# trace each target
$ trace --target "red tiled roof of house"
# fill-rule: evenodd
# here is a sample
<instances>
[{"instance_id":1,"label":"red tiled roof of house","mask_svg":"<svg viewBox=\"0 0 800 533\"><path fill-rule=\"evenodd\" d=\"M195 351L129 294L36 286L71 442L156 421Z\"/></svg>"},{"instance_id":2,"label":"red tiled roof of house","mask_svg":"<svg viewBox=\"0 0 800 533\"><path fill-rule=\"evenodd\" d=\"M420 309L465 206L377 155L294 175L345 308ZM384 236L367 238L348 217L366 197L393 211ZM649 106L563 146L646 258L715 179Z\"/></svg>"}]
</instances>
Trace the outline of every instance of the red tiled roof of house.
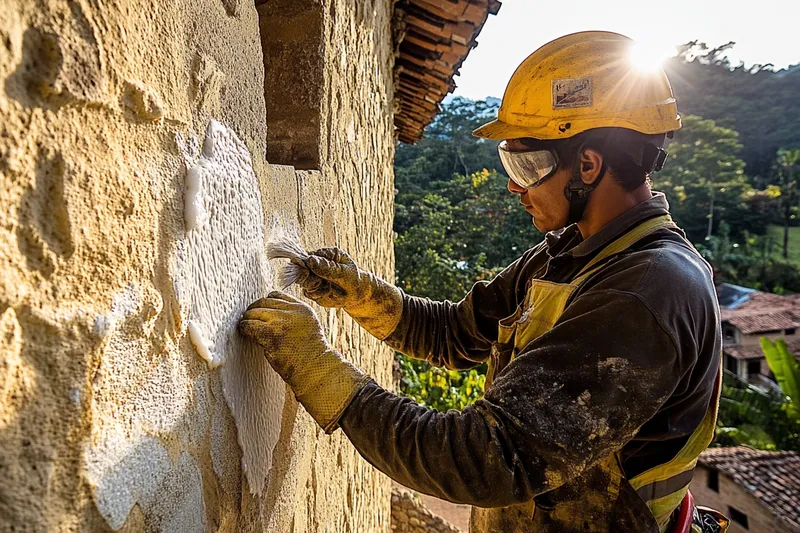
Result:
<instances>
[{"instance_id":1,"label":"red tiled roof of house","mask_svg":"<svg viewBox=\"0 0 800 533\"><path fill-rule=\"evenodd\" d=\"M745 346L733 344L723 345L723 353L737 359L742 359L746 360L753 359L760 359L765 357L759 344L749 346ZM795 339L786 341L787 346L790 352L794 354L796 358L800 359L800 339Z\"/></svg>"},{"instance_id":2,"label":"red tiled roof of house","mask_svg":"<svg viewBox=\"0 0 800 533\"><path fill-rule=\"evenodd\" d=\"M497 14L501 5L500 0L399 0L396 5L396 14L393 26L397 46L395 66L395 124L400 142L415 142L421 138L424 129L437 113L441 102L445 95L455 89L453 79L467 55L477 44L476 40L489 14Z\"/></svg>"},{"instance_id":3,"label":"red tiled roof of house","mask_svg":"<svg viewBox=\"0 0 800 533\"><path fill-rule=\"evenodd\" d=\"M727 321L745 334L783 330L784 329L796 328L800 326L800 309L795 310L784 310L772 312L762 312L755 314L742 315L730 317Z\"/></svg>"},{"instance_id":4,"label":"red tiled roof of house","mask_svg":"<svg viewBox=\"0 0 800 533\"><path fill-rule=\"evenodd\" d=\"M724 321L734 317L762 313L768 313L785 310L796 309L800 308L800 294L781 295L756 291L749 295L745 302L732 309L721 308L721 319Z\"/></svg>"},{"instance_id":5,"label":"red tiled roof of house","mask_svg":"<svg viewBox=\"0 0 800 533\"><path fill-rule=\"evenodd\" d=\"M717 470L729 476L733 481L755 497L777 517L793 530L800 532L800 452L768 452L745 447L727 447L725 448L710 448L701 454L699 461L701 465Z\"/></svg>"},{"instance_id":6,"label":"red tiled roof of house","mask_svg":"<svg viewBox=\"0 0 800 533\"><path fill-rule=\"evenodd\" d=\"M763 351L759 345L750 346L734 345L725 345L723 348L723 353L737 359L749 360L750 359L759 359L764 357Z\"/></svg>"},{"instance_id":7,"label":"red tiled roof of house","mask_svg":"<svg viewBox=\"0 0 800 533\"><path fill-rule=\"evenodd\" d=\"M745 334L749 334L800 327L800 294L780 295L756 291L751 293L744 302L731 309L724 307L720 309L720 317L723 322L728 322Z\"/></svg>"}]
</instances>

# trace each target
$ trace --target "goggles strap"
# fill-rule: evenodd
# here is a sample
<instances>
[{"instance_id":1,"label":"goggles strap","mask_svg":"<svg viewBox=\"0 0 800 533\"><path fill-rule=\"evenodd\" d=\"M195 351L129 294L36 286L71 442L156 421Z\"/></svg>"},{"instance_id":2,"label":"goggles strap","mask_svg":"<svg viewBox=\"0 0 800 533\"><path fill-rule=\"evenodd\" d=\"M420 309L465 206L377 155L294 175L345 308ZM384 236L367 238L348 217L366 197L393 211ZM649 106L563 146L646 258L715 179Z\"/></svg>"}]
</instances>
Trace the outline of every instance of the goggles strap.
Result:
<instances>
[{"instance_id":1,"label":"goggles strap","mask_svg":"<svg viewBox=\"0 0 800 533\"><path fill-rule=\"evenodd\" d=\"M572 171L572 175L570 180L564 190L564 194L569 203L569 213L567 225L577 223L582 217L589 198L590 193L597 187L606 173L607 165L604 157L600 172L596 180L591 184L584 183L581 178L581 167L580 156L585 146L585 143L580 145Z\"/></svg>"}]
</instances>

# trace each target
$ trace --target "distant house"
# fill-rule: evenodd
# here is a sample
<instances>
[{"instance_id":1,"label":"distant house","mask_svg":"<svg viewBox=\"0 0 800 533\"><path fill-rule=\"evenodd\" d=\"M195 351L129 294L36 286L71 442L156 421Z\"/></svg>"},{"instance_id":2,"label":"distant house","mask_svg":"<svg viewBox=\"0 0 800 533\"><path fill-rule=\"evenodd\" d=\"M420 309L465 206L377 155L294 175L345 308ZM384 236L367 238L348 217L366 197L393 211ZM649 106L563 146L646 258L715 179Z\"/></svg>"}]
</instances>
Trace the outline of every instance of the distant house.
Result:
<instances>
[{"instance_id":1,"label":"distant house","mask_svg":"<svg viewBox=\"0 0 800 533\"><path fill-rule=\"evenodd\" d=\"M767 364L759 343L761 336L772 339L781 338L785 340L790 350L796 355L800 354L800 294L786 295L769 294L744 287L728 284L722 284L716 287L720 305L723 337L723 356L725 369L754 384L769 388L775 386L774 379Z\"/></svg>"},{"instance_id":2,"label":"distant house","mask_svg":"<svg viewBox=\"0 0 800 533\"><path fill-rule=\"evenodd\" d=\"M756 450L746 447L710 448L701 454L690 489L694 496L696 504L711 507L725 514L732 521L728 533L755 532L760 533L800 533L800 452L771 452Z\"/></svg>"}]
</instances>

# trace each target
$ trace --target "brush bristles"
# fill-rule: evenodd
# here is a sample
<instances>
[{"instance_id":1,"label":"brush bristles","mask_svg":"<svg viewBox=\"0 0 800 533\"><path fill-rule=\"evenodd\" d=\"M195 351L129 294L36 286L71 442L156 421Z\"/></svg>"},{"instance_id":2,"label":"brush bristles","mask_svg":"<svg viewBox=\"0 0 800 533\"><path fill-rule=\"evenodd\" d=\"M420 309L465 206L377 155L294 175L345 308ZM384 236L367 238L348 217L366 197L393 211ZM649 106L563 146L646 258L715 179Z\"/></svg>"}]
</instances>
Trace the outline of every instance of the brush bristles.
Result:
<instances>
[{"instance_id":1,"label":"brush bristles","mask_svg":"<svg viewBox=\"0 0 800 533\"><path fill-rule=\"evenodd\" d=\"M292 263L286 264L279 274L279 283L282 289L286 289L298 281L303 270L303 267Z\"/></svg>"},{"instance_id":2,"label":"brush bristles","mask_svg":"<svg viewBox=\"0 0 800 533\"><path fill-rule=\"evenodd\" d=\"M266 246L266 252L268 259L276 259L280 258L285 259L297 259L304 260L308 258L308 254L300 245L297 241L286 236L284 236L275 240L268 242Z\"/></svg>"},{"instance_id":3,"label":"brush bristles","mask_svg":"<svg viewBox=\"0 0 800 533\"><path fill-rule=\"evenodd\" d=\"M287 236L282 236L266 244L266 254L269 259L297 259L304 261L310 256L297 241ZM278 282L282 289L285 289L297 282L303 271L303 267L293 263L287 263L280 272L278 276Z\"/></svg>"}]
</instances>

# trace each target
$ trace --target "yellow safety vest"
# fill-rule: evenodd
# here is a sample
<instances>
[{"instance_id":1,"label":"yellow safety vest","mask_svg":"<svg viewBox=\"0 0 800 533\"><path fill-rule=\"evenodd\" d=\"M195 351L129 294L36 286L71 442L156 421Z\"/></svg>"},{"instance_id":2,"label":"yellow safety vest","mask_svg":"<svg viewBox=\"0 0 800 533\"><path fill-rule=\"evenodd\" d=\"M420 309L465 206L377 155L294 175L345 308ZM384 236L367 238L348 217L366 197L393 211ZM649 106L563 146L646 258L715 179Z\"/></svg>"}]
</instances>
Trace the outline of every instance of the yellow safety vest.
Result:
<instances>
[{"instance_id":1,"label":"yellow safety vest","mask_svg":"<svg viewBox=\"0 0 800 533\"><path fill-rule=\"evenodd\" d=\"M498 344L507 345L513 342L514 350L501 354L494 351L490 360L486 383L487 389L496 374L511 362L518 351L523 349L532 341L551 329L562 314L571 295L592 275L601 269L598 264L609 257L624 251L641 239L661 229L676 228L668 214L645 221L608 245L582 269L573 281L566 284L533 279L522 304L512 316L499 321ZM673 511L679 506L687 491L699 455L711 442L715 430L721 377L720 370L713 399L704 418L677 455L668 461L627 480L649 508L661 532L668 528ZM618 451L602 461L599 466L607 470L616 481L607 488L615 497L619 490L619 485L625 477ZM535 505L531 509L531 517L535 511Z\"/></svg>"}]
</instances>

